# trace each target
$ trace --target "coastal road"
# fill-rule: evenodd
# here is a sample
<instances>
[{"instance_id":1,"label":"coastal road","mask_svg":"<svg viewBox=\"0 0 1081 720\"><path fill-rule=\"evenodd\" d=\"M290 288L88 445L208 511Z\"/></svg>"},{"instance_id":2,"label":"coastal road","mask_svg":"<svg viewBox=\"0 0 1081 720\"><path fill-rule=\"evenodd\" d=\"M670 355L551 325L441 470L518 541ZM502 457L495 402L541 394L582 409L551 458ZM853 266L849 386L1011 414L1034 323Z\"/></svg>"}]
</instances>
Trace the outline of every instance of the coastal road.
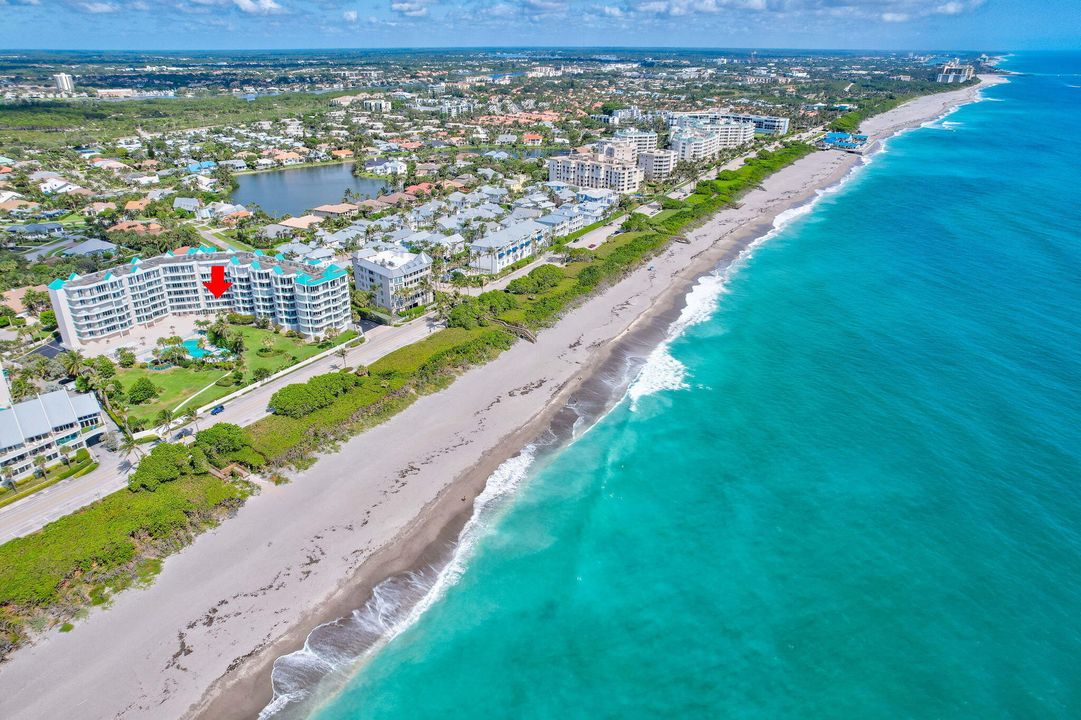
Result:
<instances>
[{"instance_id":1,"label":"coastal road","mask_svg":"<svg viewBox=\"0 0 1081 720\"><path fill-rule=\"evenodd\" d=\"M226 404L223 412L215 416L202 415L199 421L228 422L243 426L251 424L269 414L267 407L271 397L278 389L289 384L304 382L317 375L335 371L343 366L342 358L335 353L237 398ZM365 343L350 347L344 362L345 366L369 365L397 349L421 340L434 331L442 328L443 324L430 316L424 316L400 327L378 326L365 330Z\"/></svg>"},{"instance_id":2,"label":"coastal road","mask_svg":"<svg viewBox=\"0 0 1081 720\"><path fill-rule=\"evenodd\" d=\"M99 445L93 452L100 466L94 471L82 477L67 479L0 509L0 543L31 533L48 523L127 486L126 472L129 462L122 457L107 451Z\"/></svg>"},{"instance_id":3,"label":"coastal road","mask_svg":"<svg viewBox=\"0 0 1081 720\"><path fill-rule=\"evenodd\" d=\"M94 451L100 467L84 476L68 479L0 509L0 543L34 532L46 524L127 486L128 460L107 451L99 445ZM286 385L305 381L316 375L334 371L342 367L342 358L336 354L324 358L227 403L224 411L216 416L202 415L197 422L200 428L219 422L248 425L268 415L267 406L273 393ZM345 366L369 365L384 356L400 348L423 339L443 325L430 316L423 316L401 327L377 326L365 331L366 342L349 348L345 361Z\"/></svg>"}]
</instances>

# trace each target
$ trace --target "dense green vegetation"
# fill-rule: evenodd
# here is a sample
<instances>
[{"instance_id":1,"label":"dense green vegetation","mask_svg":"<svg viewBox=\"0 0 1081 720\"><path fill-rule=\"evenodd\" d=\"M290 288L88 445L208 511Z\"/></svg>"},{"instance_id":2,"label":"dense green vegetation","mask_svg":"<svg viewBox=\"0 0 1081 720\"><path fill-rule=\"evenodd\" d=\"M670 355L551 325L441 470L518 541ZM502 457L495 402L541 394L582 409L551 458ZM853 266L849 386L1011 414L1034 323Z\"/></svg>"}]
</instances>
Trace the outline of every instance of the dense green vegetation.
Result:
<instances>
[{"instance_id":1,"label":"dense green vegetation","mask_svg":"<svg viewBox=\"0 0 1081 720\"><path fill-rule=\"evenodd\" d=\"M42 101L0 104L0 144L25 144L37 147L54 147L90 144L134 134L140 128L149 132L163 132L212 125L226 125L295 116L324 111L332 94L286 93L281 95L263 96L250 100L230 96L113 101L90 100L83 102Z\"/></svg>"}]
</instances>

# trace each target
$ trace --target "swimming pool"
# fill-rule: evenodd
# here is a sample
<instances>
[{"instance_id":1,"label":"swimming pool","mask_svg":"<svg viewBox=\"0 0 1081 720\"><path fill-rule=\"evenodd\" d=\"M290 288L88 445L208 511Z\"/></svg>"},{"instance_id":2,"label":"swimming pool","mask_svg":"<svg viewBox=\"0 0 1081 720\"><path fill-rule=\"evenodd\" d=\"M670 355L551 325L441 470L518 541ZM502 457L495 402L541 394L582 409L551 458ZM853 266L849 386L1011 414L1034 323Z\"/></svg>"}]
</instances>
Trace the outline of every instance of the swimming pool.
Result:
<instances>
[{"instance_id":1,"label":"swimming pool","mask_svg":"<svg viewBox=\"0 0 1081 720\"><path fill-rule=\"evenodd\" d=\"M199 346L199 341L196 339L189 339L182 342L182 346L186 349L190 357L194 359L200 359L210 354L211 352Z\"/></svg>"}]
</instances>

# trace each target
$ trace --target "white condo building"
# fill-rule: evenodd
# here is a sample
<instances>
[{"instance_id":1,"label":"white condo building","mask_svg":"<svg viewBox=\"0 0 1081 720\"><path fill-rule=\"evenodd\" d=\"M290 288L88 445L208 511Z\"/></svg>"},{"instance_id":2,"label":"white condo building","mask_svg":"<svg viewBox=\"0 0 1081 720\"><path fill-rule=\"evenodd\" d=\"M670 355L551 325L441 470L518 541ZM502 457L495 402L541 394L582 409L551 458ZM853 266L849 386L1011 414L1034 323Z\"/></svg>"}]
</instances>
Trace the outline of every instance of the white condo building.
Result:
<instances>
[{"instance_id":1,"label":"white condo building","mask_svg":"<svg viewBox=\"0 0 1081 720\"><path fill-rule=\"evenodd\" d=\"M355 282L358 289L373 292L376 304L396 313L430 303L433 297L433 292L428 282L431 274L432 259L425 253L417 254L406 252L396 247L380 248L362 249L353 255L353 266Z\"/></svg>"},{"instance_id":2,"label":"white condo building","mask_svg":"<svg viewBox=\"0 0 1081 720\"><path fill-rule=\"evenodd\" d=\"M971 65L962 65L955 60L945 64L939 71L936 77L936 82L949 84L965 82L975 76L975 68Z\"/></svg>"},{"instance_id":3,"label":"white condo building","mask_svg":"<svg viewBox=\"0 0 1081 720\"><path fill-rule=\"evenodd\" d=\"M696 111L672 113L668 119L669 125L674 127L687 126L707 126L716 125L727 122L744 123L752 123L756 132L781 136L789 132L790 119L784 117L725 112L721 110L703 110Z\"/></svg>"},{"instance_id":4,"label":"white condo building","mask_svg":"<svg viewBox=\"0 0 1081 720\"><path fill-rule=\"evenodd\" d=\"M753 141L755 132L754 126L750 123L723 122L699 126L678 126L673 129L670 138L670 148L676 155L677 161L697 162L714 158L723 150L738 147Z\"/></svg>"},{"instance_id":5,"label":"white condo building","mask_svg":"<svg viewBox=\"0 0 1081 720\"><path fill-rule=\"evenodd\" d=\"M638 154L638 165L643 171L646 178L652 180L662 180L667 177L673 172L678 161L677 153L672 150L661 150L655 149Z\"/></svg>"},{"instance_id":6,"label":"white condo building","mask_svg":"<svg viewBox=\"0 0 1081 720\"><path fill-rule=\"evenodd\" d=\"M636 192L644 178L643 170L630 162L592 155L576 154L549 158L549 182L563 182L579 188L608 189L623 194Z\"/></svg>"},{"instance_id":7,"label":"white condo building","mask_svg":"<svg viewBox=\"0 0 1081 720\"><path fill-rule=\"evenodd\" d=\"M618 141L623 141L631 143L639 154L657 149L658 145L658 136L656 132L650 131L645 131L634 128L624 128L616 131L612 139Z\"/></svg>"},{"instance_id":8,"label":"white condo building","mask_svg":"<svg viewBox=\"0 0 1081 720\"><path fill-rule=\"evenodd\" d=\"M57 91L64 93L73 93L75 89L73 77L69 74L63 73L53 75L53 78Z\"/></svg>"},{"instance_id":9,"label":"white condo building","mask_svg":"<svg viewBox=\"0 0 1081 720\"><path fill-rule=\"evenodd\" d=\"M204 247L142 260L138 258L123 266L82 276L73 273L66 279L57 279L47 286L64 345L72 349L86 349L91 342L99 347L135 328L152 326L159 321L174 315L210 315L222 312L235 312L268 318L272 323L314 339L352 326L349 272L334 265L324 266L287 261L283 255L269 256L257 250L253 253L225 251ZM211 280L212 266L223 266L225 279L233 285L218 299L203 284Z\"/></svg>"}]
</instances>

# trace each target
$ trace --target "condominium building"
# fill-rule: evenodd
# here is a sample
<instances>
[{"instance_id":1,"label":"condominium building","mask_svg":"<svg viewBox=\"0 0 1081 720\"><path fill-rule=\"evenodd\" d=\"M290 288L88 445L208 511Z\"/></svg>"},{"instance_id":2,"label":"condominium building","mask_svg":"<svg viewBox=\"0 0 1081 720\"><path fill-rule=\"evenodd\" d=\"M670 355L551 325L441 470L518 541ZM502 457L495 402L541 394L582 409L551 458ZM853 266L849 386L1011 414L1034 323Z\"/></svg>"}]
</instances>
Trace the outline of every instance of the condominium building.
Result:
<instances>
[{"instance_id":1,"label":"condominium building","mask_svg":"<svg viewBox=\"0 0 1081 720\"><path fill-rule=\"evenodd\" d=\"M682 125L674 128L670 137L670 148L676 155L676 161L698 162L712 159L725 149L738 147L753 141L755 130L753 124L742 122L720 122L720 123L692 126Z\"/></svg>"},{"instance_id":2,"label":"condominium building","mask_svg":"<svg viewBox=\"0 0 1081 720\"><path fill-rule=\"evenodd\" d=\"M955 60L945 64L936 76L936 82L945 84L962 83L971 79L975 74L975 68L971 65L962 65Z\"/></svg>"},{"instance_id":3,"label":"condominium building","mask_svg":"<svg viewBox=\"0 0 1081 720\"><path fill-rule=\"evenodd\" d=\"M645 178L651 180L662 180L670 175L673 171L677 162L677 153L672 150L661 150L655 149L640 153L638 157L638 165L643 171Z\"/></svg>"},{"instance_id":4,"label":"condominium building","mask_svg":"<svg viewBox=\"0 0 1081 720\"><path fill-rule=\"evenodd\" d=\"M716 125L728 122L753 124L755 131L763 134L784 135L788 133L790 122L789 118L773 116L733 113L719 110L695 111L671 113L668 117L669 125L675 127Z\"/></svg>"},{"instance_id":5,"label":"condominium building","mask_svg":"<svg viewBox=\"0 0 1081 720\"><path fill-rule=\"evenodd\" d=\"M613 137L618 141L623 141L631 143L639 154L649 151L657 149L658 145L658 136L656 132L634 128L624 128L616 131Z\"/></svg>"},{"instance_id":6,"label":"condominium building","mask_svg":"<svg viewBox=\"0 0 1081 720\"><path fill-rule=\"evenodd\" d=\"M597 158L604 161L634 165L637 161L638 150L636 145L629 141L618 139L605 139L597 142L595 146L595 154Z\"/></svg>"},{"instance_id":7,"label":"condominium building","mask_svg":"<svg viewBox=\"0 0 1081 720\"><path fill-rule=\"evenodd\" d=\"M376 247L360 250L353 255L353 268L356 287L362 291L374 292L374 302L396 314L405 310L430 303L433 297L430 281L432 260L426 253L415 254L403 251L395 246L384 248Z\"/></svg>"},{"instance_id":8,"label":"condominium building","mask_svg":"<svg viewBox=\"0 0 1081 720\"><path fill-rule=\"evenodd\" d=\"M609 189L622 194L637 192L644 177L643 171L634 164L594 155L577 154L549 158L549 182L562 182L582 188Z\"/></svg>"},{"instance_id":9,"label":"condominium building","mask_svg":"<svg viewBox=\"0 0 1081 720\"><path fill-rule=\"evenodd\" d=\"M790 119L786 117L731 113L721 115L721 119L739 123L744 123L748 122L753 123L756 132L763 134L767 134L781 136L786 135L789 131Z\"/></svg>"},{"instance_id":10,"label":"condominium building","mask_svg":"<svg viewBox=\"0 0 1081 720\"><path fill-rule=\"evenodd\" d=\"M69 74L63 73L53 75L53 78L57 91L64 93L73 93L75 89L73 77Z\"/></svg>"},{"instance_id":11,"label":"condominium building","mask_svg":"<svg viewBox=\"0 0 1081 720\"><path fill-rule=\"evenodd\" d=\"M485 272L495 274L518 261L530 257L546 245L546 239L551 231L547 225L531 220L526 220L488 235L470 244L470 250L473 257L470 265Z\"/></svg>"},{"instance_id":12,"label":"condominium building","mask_svg":"<svg viewBox=\"0 0 1081 720\"><path fill-rule=\"evenodd\" d=\"M364 99L361 103L362 109L369 112L378 113L383 113L390 112L392 108L392 105L391 101L384 99Z\"/></svg>"},{"instance_id":13,"label":"condominium building","mask_svg":"<svg viewBox=\"0 0 1081 720\"><path fill-rule=\"evenodd\" d=\"M102 428L101 409L93 395L70 393L64 390L58 390L0 409L0 473L6 480L16 480L35 471L35 458L44 457L46 463L60 459L63 447L73 450L86 447L86 440L93 435L94 429ZM7 384L1 378L0 383Z\"/></svg>"},{"instance_id":14,"label":"condominium building","mask_svg":"<svg viewBox=\"0 0 1081 720\"><path fill-rule=\"evenodd\" d=\"M332 264L327 266L289 261L282 255L268 256L258 250L253 253L203 248L185 248L146 260L136 258L123 266L82 276L75 274L52 282L48 288L64 345L72 349L87 349L138 327L150 327L162 319L176 315L208 315L224 312L236 312L266 318L277 325L314 339L330 331L344 330L352 326L348 272ZM225 280L233 284L218 298L203 284L211 280L211 267L222 266Z\"/></svg>"}]
</instances>

